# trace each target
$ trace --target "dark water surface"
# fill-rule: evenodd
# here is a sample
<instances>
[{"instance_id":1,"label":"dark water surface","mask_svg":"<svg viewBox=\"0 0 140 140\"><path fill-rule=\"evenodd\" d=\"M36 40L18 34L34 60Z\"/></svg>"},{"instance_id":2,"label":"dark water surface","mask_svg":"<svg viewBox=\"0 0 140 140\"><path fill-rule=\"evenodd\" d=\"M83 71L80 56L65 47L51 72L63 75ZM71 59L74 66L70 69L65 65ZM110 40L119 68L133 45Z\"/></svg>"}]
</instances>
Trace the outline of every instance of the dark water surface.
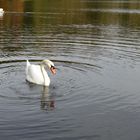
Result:
<instances>
[{"instance_id":1,"label":"dark water surface","mask_svg":"<svg viewBox=\"0 0 140 140\"><path fill-rule=\"evenodd\" d=\"M26 0L10 1L0 0L0 7L3 7L6 12L0 19L0 139L5 140L140 140L140 48L140 4L139 0L108 0L101 1L87 0L52 0ZM25 79L25 67L27 59L36 64L47 58L53 60L57 68L57 73L54 77L49 73L51 80L51 84L49 88L28 83Z\"/></svg>"}]
</instances>

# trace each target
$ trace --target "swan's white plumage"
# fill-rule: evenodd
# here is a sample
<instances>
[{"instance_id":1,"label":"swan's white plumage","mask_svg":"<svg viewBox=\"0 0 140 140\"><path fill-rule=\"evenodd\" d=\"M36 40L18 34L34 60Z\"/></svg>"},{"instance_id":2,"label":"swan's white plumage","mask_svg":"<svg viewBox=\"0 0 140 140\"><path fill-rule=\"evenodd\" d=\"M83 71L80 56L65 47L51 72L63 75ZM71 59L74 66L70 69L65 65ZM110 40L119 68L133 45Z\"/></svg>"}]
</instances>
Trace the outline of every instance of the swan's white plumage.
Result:
<instances>
[{"instance_id":1,"label":"swan's white plumage","mask_svg":"<svg viewBox=\"0 0 140 140\"><path fill-rule=\"evenodd\" d=\"M3 8L0 8L0 16L2 17L4 13L4 12Z\"/></svg>"},{"instance_id":2,"label":"swan's white plumage","mask_svg":"<svg viewBox=\"0 0 140 140\"><path fill-rule=\"evenodd\" d=\"M53 62L52 62L49 60L45 60L39 65L30 64L30 63L27 59L26 66L26 78L28 82L29 80L29 82L41 85L48 86L50 85L50 79L44 67L46 66L44 65L48 65L49 68L51 68L51 66L54 66Z\"/></svg>"}]
</instances>

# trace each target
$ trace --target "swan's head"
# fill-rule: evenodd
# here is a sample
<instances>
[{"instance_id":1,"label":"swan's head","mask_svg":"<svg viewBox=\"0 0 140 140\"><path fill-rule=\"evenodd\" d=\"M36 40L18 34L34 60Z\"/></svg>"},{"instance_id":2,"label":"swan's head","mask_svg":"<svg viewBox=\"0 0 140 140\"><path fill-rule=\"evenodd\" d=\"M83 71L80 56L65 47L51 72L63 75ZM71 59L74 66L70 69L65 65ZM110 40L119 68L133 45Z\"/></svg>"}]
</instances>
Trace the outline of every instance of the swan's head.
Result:
<instances>
[{"instance_id":1,"label":"swan's head","mask_svg":"<svg viewBox=\"0 0 140 140\"><path fill-rule=\"evenodd\" d=\"M56 69L53 62L49 60L43 60L42 63L43 65L47 65L52 73L52 74L56 74Z\"/></svg>"}]
</instances>

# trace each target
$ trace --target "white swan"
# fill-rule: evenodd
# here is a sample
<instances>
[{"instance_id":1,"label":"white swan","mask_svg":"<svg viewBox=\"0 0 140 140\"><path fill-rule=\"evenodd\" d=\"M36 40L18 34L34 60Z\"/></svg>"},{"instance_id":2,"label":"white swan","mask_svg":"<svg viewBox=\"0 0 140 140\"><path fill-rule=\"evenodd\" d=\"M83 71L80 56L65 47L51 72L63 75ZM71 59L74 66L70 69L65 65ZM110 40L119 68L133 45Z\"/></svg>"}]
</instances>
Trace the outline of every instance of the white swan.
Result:
<instances>
[{"instance_id":1,"label":"white swan","mask_svg":"<svg viewBox=\"0 0 140 140\"><path fill-rule=\"evenodd\" d=\"M4 13L4 12L3 8L0 8L0 17L2 17Z\"/></svg>"},{"instance_id":2,"label":"white swan","mask_svg":"<svg viewBox=\"0 0 140 140\"><path fill-rule=\"evenodd\" d=\"M50 70L51 70L52 74L56 74L56 68L54 67L54 63L52 61L48 60L43 60L41 64L37 65L31 64L30 63L27 59L26 66L26 80L32 83L38 84L40 85L49 86L50 84L50 79L45 69L46 64Z\"/></svg>"}]
</instances>

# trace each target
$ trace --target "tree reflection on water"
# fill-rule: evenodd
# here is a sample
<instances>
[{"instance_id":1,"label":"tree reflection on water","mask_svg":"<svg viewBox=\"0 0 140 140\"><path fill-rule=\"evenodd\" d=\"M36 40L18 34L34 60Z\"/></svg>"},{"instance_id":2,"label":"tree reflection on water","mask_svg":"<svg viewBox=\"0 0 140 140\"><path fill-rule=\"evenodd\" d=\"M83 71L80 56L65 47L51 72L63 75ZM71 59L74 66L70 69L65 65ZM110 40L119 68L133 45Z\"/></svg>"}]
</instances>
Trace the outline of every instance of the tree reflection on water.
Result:
<instances>
[{"instance_id":1,"label":"tree reflection on water","mask_svg":"<svg viewBox=\"0 0 140 140\"><path fill-rule=\"evenodd\" d=\"M6 11L6 17L5 17L8 22L8 24L15 24L19 23L21 25L26 24L30 24L33 26L37 26L41 23L56 24L95 24L100 25L98 24L108 25L113 24L130 25L136 26L140 24L139 18L139 12L140 14L138 1L128 2L130 1L120 1L122 2L114 1L96 1L66 0L60 0L62 1L55 0L51 1L47 0L33 1L35 0L27 0L25 1L21 0L17 1L17 0L10 1L0 0L0 4L2 8Z\"/></svg>"}]
</instances>

